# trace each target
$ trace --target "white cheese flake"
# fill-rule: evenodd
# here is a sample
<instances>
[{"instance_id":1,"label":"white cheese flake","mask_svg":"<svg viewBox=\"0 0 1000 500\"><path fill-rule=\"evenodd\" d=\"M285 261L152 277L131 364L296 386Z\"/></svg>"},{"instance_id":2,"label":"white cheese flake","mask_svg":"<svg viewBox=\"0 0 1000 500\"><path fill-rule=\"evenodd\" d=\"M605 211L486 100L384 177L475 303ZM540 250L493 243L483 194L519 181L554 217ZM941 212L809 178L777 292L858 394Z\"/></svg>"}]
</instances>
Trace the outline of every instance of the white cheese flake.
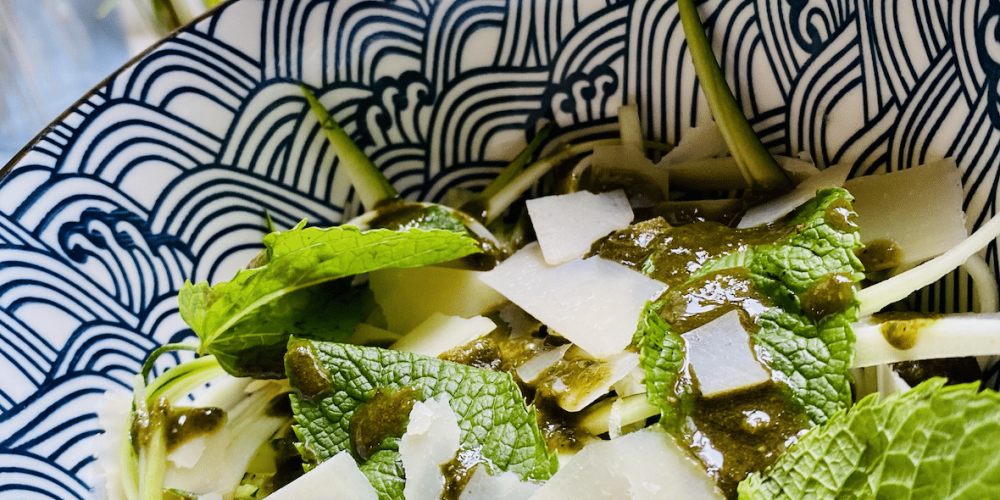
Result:
<instances>
[{"instance_id":1,"label":"white cheese flake","mask_svg":"<svg viewBox=\"0 0 1000 500\"><path fill-rule=\"evenodd\" d=\"M586 446L578 453L532 496L530 500L559 500L574 499L605 500L673 498L689 500L716 500L725 498L702 467L666 433L657 427L653 427L630 433L614 440L598 442Z\"/></svg>"},{"instance_id":2,"label":"white cheese flake","mask_svg":"<svg viewBox=\"0 0 1000 500\"><path fill-rule=\"evenodd\" d=\"M460 446L460 430L456 415L449 405L447 393L435 399L415 403L410 413L406 431L400 440L399 451L405 475L404 500L439 500L446 482L440 467L456 457Z\"/></svg>"},{"instance_id":3,"label":"white cheese flake","mask_svg":"<svg viewBox=\"0 0 1000 500\"><path fill-rule=\"evenodd\" d=\"M632 222L633 214L628 200L622 189L613 192L597 194L584 191L563 195L549 196L528 200L527 207L536 235L547 264L556 265L581 257L590 251L593 242L613 231L626 228Z\"/></svg>"},{"instance_id":4,"label":"white cheese flake","mask_svg":"<svg viewBox=\"0 0 1000 500\"><path fill-rule=\"evenodd\" d=\"M622 352L630 343L645 303L659 294L663 288L663 284L620 264L597 257L576 260L557 266L550 266L544 262L538 243L532 243L519 251L492 270L481 275L481 279L537 319L593 356L603 358Z\"/></svg>"},{"instance_id":5,"label":"white cheese flake","mask_svg":"<svg viewBox=\"0 0 1000 500\"><path fill-rule=\"evenodd\" d=\"M852 179L843 185L855 198L853 206L857 216L856 223L862 228L861 235L863 243L868 244L874 240L885 239L893 241L903 251L903 264L915 264L941 254L954 247L968 236L963 204L964 198L960 172L953 159L945 159L920 166L881 175L868 176Z\"/></svg>"},{"instance_id":6,"label":"white cheese flake","mask_svg":"<svg viewBox=\"0 0 1000 500\"><path fill-rule=\"evenodd\" d=\"M358 467L357 463L348 452L343 451L321 463L302 476L268 496L268 500L377 500L378 496L376 491Z\"/></svg>"},{"instance_id":7,"label":"white cheese flake","mask_svg":"<svg viewBox=\"0 0 1000 500\"><path fill-rule=\"evenodd\" d=\"M460 495L459 500L527 500L540 488L539 484L520 480L513 472L504 472L496 476L489 475L484 466L477 466L471 477Z\"/></svg>"},{"instance_id":8,"label":"white cheese flake","mask_svg":"<svg viewBox=\"0 0 1000 500\"><path fill-rule=\"evenodd\" d=\"M389 347L394 350L414 353L432 357L436 357L450 350L464 345L489 333L497 327L488 317L476 316L468 319L457 316L447 316L440 313L435 313L422 323Z\"/></svg>"},{"instance_id":9,"label":"white cheese flake","mask_svg":"<svg viewBox=\"0 0 1000 500\"><path fill-rule=\"evenodd\" d=\"M683 334L689 364L697 379L703 397L708 398L759 385L770 380L770 372L757 360L751 347L749 335L740 322L739 313L734 310L702 326Z\"/></svg>"}]
</instances>

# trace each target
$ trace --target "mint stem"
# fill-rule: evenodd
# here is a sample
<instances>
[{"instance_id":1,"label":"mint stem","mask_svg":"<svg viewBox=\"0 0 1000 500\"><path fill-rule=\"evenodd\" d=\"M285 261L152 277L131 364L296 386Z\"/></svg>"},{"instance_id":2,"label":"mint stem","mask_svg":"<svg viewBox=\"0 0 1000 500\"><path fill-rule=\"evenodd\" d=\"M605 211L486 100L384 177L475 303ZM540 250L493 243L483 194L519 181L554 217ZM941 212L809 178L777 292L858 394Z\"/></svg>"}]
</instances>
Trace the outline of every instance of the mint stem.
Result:
<instances>
[{"instance_id":1,"label":"mint stem","mask_svg":"<svg viewBox=\"0 0 1000 500\"><path fill-rule=\"evenodd\" d=\"M395 198L399 195L385 176L349 136L330 114L326 108L310 90L304 85L300 84L302 91L340 161L341 168L345 168L352 183L362 203L368 211L373 209L381 202Z\"/></svg>"},{"instance_id":2,"label":"mint stem","mask_svg":"<svg viewBox=\"0 0 1000 500\"><path fill-rule=\"evenodd\" d=\"M185 343L171 343L162 345L157 348L148 355L142 367L141 375L142 375L144 381L148 380L149 375L151 372L157 359L162 355L168 352L182 351L181 350L197 352L199 348L199 344Z\"/></svg>"},{"instance_id":3,"label":"mint stem","mask_svg":"<svg viewBox=\"0 0 1000 500\"><path fill-rule=\"evenodd\" d=\"M774 160L752 128L744 115L727 83L713 51L693 0L677 0L680 17L697 76L712 113L718 123L724 139L743 176L751 187L769 191L785 191L791 189L792 183Z\"/></svg>"}]
</instances>

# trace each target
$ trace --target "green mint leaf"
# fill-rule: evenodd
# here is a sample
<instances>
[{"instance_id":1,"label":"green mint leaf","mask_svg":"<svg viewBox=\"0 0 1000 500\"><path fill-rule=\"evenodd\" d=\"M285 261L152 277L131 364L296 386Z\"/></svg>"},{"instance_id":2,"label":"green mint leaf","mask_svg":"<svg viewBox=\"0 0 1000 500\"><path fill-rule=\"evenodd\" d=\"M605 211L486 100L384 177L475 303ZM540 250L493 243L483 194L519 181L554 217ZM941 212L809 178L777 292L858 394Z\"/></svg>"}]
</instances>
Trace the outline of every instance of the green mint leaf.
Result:
<instances>
[{"instance_id":1,"label":"green mint leaf","mask_svg":"<svg viewBox=\"0 0 1000 500\"><path fill-rule=\"evenodd\" d=\"M558 467L556 457L548 453L546 443L537 425L535 411L525 405L522 395L509 374L479 369L414 354L369 347L294 339L286 361L291 383L298 393L292 396L292 406L297 424L295 430L301 442L300 449L308 464L313 465L347 449L357 458L358 453L351 444L351 419L380 389L389 391L416 390L424 401L447 392L461 430L460 441L463 449L476 450L498 470L515 472L521 479L543 480L550 477ZM391 476L402 480L401 469L388 457L397 450L399 436L386 435L382 441L382 447L360 466L373 483L380 492L396 491ZM317 390L316 379L328 385L327 390ZM380 454L379 462L368 466ZM303 361L303 351L309 359Z\"/></svg>"},{"instance_id":2,"label":"green mint leaf","mask_svg":"<svg viewBox=\"0 0 1000 500\"><path fill-rule=\"evenodd\" d=\"M349 225L331 228L302 228L266 235L264 241L268 257L265 266L240 271L232 280L209 287L206 283L186 284L179 294L181 316L198 336L201 342L200 352L214 354L229 373L238 376L285 377L281 358L290 335L295 334L328 340L344 340L359 320L359 303L338 279L390 267L415 267L453 260L479 251L476 241L464 235L447 231L414 229L399 232L386 230L361 231Z\"/></svg>"},{"instance_id":3,"label":"green mint leaf","mask_svg":"<svg viewBox=\"0 0 1000 500\"><path fill-rule=\"evenodd\" d=\"M863 266L853 252L862 245L857 229L851 221L853 213L850 203L853 199L844 189L825 189L797 210L788 224L797 230L778 245L757 247L745 264L755 284L776 305L763 313L757 321L761 328L752 336L761 356L768 361L776 378L788 386L791 398L804 408L812 424L822 424L835 412L849 407L852 399L849 370L854 360L854 336L849 324L857 320L858 303L854 296L853 284L863 279Z\"/></svg>"},{"instance_id":4,"label":"green mint leaf","mask_svg":"<svg viewBox=\"0 0 1000 500\"><path fill-rule=\"evenodd\" d=\"M672 330L669 324L658 315L659 304L648 302L642 312L636 334L637 344L640 350L640 364L644 371L644 379L649 403L661 409L661 425L672 432L680 430L680 425L683 417L692 410L693 396L690 382L685 376L686 364L684 342L681 336Z\"/></svg>"},{"instance_id":5,"label":"green mint leaf","mask_svg":"<svg viewBox=\"0 0 1000 500\"><path fill-rule=\"evenodd\" d=\"M990 390L979 392L978 384L944 386L945 379L932 379L905 393L894 395L881 400L875 395L864 398L849 411L836 414L824 426L813 429L766 471L750 476L739 485L739 499L744 500L795 500L809 498L854 498L858 499L907 498L926 500L994 498L1000 489L1000 451L995 438L1000 434L1000 394Z\"/></svg>"},{"instance_id":6,"label":"green mint leaf","mask_svg":"<svg viewBox=\"0 0 1000 500\"><path fill-rule=\"evenodd\" d=\"M858 306L853 287L863 276L863 266L853 252L862 245L857 228L851 221L853 214L850 194L842 189L824 189L793 213L784 225L774 227L777 243L761 244L721 256L702 265L680 286L672 290L667 300L682 298L688 293L703 293L697 288L716 273L734 270L748 273L753 285L773 304L757 318L758 331L751 333L759 356L770 365L774 378L787 386L787 397L804 411L812 424L821 424L835 412L848 407L852 403L849 371L854 359L854 336L849 324L857 320ZM644 346L647 389L651 403L661 407L665 419L669 420L671 411L668 406L676 403L677 387L670 388L673 378L683 378L676 368L682 345L669 339L677 333L658 333L672 320L668 314L667 322L645 317L637 333L637 342ZM649 325L658 325L650 339Z\"/></svg>"},{"instance_id":7,"label":"green mint leaf","mask_svg":"<svg viewBox=\"0 0 1000 500\"><path fill-rule=\"evenodd\" d=\"M362 322L363 307L361 298L364 288L343 290L345 283L341 281L331 281L291 292L280 300L276 300L262 306L256 320L239 322L227 333L219 336L208 347L208 352L215 354L218 361L231 375L261 378L285 378L283 355L290 334L317 340L344 341L352 335L358 324Z\"/></svg>"},{"instance_id":8,"label":"green mint leaf","mask_svg":"<svg viewBox=\"0 0 1000 500\"><path fill-rule=\"evenodd\" d=\"M404 472L399 452L395 450L379 450L358 467L373 486L380 499L389 499L396 500L404 498L404 489L405 485Z\"/></svg>"}]
</instances>

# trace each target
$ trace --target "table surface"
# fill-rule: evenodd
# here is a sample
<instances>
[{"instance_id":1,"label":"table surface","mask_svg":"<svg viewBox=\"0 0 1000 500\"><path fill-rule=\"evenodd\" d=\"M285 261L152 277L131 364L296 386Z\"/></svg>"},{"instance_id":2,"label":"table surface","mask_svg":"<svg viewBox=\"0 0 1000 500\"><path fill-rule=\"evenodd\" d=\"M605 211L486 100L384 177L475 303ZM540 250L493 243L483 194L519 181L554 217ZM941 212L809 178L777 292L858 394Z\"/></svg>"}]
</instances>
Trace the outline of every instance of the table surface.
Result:
<instances>
[{"instance_id":1,"label":"table surface","mask_svg":"<svg viewBox=\"0 0 1000 500\"><path fill-rule=\"evenodd\" d=\"M114 71L158 39L159 35L149 17L149 0L1 0L0 5L0 166L5 164L42 129L91 89L100 83ZM202 8L200 0L193 2L183 0L195 9Z\"/></svg>"}]
</instances>

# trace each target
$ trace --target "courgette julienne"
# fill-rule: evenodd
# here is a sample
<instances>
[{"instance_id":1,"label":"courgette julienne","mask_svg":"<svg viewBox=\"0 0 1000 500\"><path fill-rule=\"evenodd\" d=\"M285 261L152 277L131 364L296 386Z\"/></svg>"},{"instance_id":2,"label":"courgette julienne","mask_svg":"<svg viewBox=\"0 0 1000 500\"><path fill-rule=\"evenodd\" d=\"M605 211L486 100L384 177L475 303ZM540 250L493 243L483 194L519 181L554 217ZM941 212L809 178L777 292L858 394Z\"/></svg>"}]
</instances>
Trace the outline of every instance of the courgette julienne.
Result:
<instances>
[{"instance_id":1,"label":"courgette julienne","mask_svg":"<svg viewBox=\"0 0 1000 500\"><path fill-rule=\"evenodd\" d=\"M960 266L974 254L980 251L1000 236L1000 217L994 216L966 239L943 254L889 279L860 290L856 296L861 304L860 314L862 317L874 314L890 304L904 299L913 292L933 283Z\"/></svg>"},{"instance_id":2,"label":"courgette julienne","mask_svg":"<svg viewBox=\"0 0 1000 500\"><path fill-rule=\"evenodd\" d=\"M346 169L353 186L366 209L372 210L380 203L397 197L398 193L385 176L356 144L330 114L326 108L310 90L304 84L300 84L301 89L320 125L326 135L338 158L342 167Z\"/></svg>"},{"instance_id":3,"label":"courgette julienne","mask_svg":"<svg viewBox=\"0 0 1000 500\"><path fill-rule=\"evenodd\" d=\"M751 187L770 192L786 191L792 188L792 183L764 146L746 119L725 79L717 61L693 0L677 0L680 17L697 76L706 99L731 153L746 180Z\"/></svg>"}]
</instances>

